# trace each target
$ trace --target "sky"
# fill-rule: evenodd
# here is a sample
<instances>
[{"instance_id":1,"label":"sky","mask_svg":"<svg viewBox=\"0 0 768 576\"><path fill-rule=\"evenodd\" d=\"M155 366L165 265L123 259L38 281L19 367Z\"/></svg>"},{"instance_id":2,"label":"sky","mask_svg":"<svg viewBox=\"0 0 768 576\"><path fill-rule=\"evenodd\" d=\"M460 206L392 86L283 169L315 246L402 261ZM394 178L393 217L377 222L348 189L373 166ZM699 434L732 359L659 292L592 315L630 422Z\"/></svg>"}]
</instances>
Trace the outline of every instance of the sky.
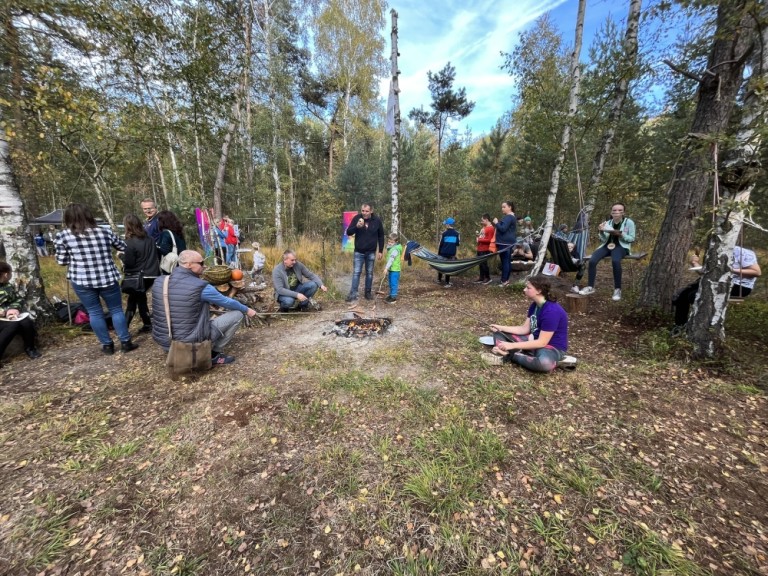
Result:
<instances>
[{"instance_id":1,"label":"sky","mask_svg":"<svg viewBox=\"0 0 768 576\"><path fill-rule=\"evenodd\" d=\"M427 71L438 72L450 61L456 71L454 89L465 87L468 100L476 102L473 112L463 122L451 124L462 133L468 126L474 137L489 133L498 120L511 106L514 87L513 78L500 68L504 60L500 52L512 52L521 32L533 26L536 19L548 11L567 43L573 46L578 0L390 0L390 7L398 12L399 79L401 119L406 120L409 110L423 106L426 111L430 106ZM581 59L585 58L593 35L609 14L618 22L626 18L628 5L618 8L605 0L587 0ZM387 41L385 56L389 62L391 18L387 11L384 35ZM382 81L380 89L381 96L386 103L389 86L389 78Z\"/></svg>"}]
</instances>

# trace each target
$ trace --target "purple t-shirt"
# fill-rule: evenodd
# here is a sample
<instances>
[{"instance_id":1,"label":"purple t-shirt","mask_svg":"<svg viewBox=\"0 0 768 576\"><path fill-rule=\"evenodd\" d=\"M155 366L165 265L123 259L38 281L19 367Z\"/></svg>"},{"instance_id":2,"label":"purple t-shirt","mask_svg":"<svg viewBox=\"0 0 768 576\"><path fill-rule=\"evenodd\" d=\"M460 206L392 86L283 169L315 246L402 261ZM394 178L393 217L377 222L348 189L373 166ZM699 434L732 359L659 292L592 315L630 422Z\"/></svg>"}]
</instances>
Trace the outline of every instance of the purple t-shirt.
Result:
<instances>
[{"instance_id":1,"label":"purple t-shirt","mask_svg":"<svg viewBox=\"0 0 768 576\"><path fill-rule=\"evenodd\" d=\"M564 309L556 302L546 301L541 308L537 310L536 304L532 303L529 308L528 315L530 322L531 333L534 338L538 338L540 331L554 332L548 345L564 352L567 351L568 343L568 316Z\"/></svg>"}]
</instances>

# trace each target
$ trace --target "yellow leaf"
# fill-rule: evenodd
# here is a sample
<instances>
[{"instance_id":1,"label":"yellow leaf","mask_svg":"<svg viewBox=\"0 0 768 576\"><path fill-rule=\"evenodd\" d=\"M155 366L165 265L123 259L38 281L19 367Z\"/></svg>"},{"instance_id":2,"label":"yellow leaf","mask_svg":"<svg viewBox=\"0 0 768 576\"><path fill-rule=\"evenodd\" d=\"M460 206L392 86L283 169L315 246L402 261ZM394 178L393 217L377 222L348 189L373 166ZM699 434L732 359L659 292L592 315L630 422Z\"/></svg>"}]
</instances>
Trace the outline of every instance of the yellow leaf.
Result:
<instances>
[{"instance_id":1,"label":"yellow leaf","mask_svg":"<svg viewBox=\"0 0 768 576\"><path fill-rule=\"evenodd\" d=\"M326 525L326 527L324 529L324 533L327 534L331 532L331 528L330 525Z\"/></svg>"},{"instance_id":2,"label":"yellow leaf","mask_svg":"<svg viewBox=\"0 0 768 576\"><path fill-rule=\"evenodd\" d=\"M596 544L596 540L592 537L588 537L587 539L588 543L592 544L592 545Z\"/></svg>"},{"instance_id":3,"label":"yellow leaf","mask_svg":"<svg viewBox=\"0 0 768 576\"><path fill-rule=\"evenodd\" d=\"M272 437L270 440L270 441L273 445L277 443L278 439L276 437Z\"/></svg>"},{"instance_id":4,"label":"yellow leaf","mask_svg":"<svg viewBox=\"0 0 768 576\"><path fill-rule=\"evenodd\" d=\"M505 554L501 551L500 551L496 554L499 558L503 559L505 558Z\"/></svg>"},{"instance_id":5,"label":"yellow leaf","mask_svg":"<svg viewBox=\"0 0 768 576\"><path fill-rule=\"evenodd\" d=\"M318 559L321 555L321 551L319 550L314 550L313 554L313 558L316 559Z\"/></svg>"},{"instance_id":6,"label":"yellow leaf","mask_svg":"<svg viewBox=\"0 0 768 576\"><path fill-rule=\"evenodd\" d=\"M559 494L555 494L553 498L554 499L556 503L561 504L562 502L562 496Z\"/></svg>"},{"instance_id":7,"label":"yellow leaf","mask_svg":"<svg viewBox=\"0 0 768 576\"><path fill-rule=\"evenodd\" d=\"M28 460L23 460L19 462L14 469L19 469L24 467L28 464Z\"/></svg>"}]
</instances>

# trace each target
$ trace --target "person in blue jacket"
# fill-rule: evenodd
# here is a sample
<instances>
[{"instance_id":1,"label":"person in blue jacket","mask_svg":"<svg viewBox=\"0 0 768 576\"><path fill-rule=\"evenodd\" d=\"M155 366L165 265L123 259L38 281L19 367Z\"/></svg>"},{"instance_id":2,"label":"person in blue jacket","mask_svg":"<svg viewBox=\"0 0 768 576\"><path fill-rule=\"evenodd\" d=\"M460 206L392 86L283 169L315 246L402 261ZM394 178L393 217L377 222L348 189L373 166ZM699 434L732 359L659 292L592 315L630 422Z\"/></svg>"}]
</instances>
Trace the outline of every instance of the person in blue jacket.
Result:
<instances>
[{"instance_id":1,"label":"person in blue jacket","mask_svg":"<svg viewBox=\"0 0 768 576\"><path fill-rule=\"evenodd\" d=\"M511 269L511 257L512 247L517 243L517 221L514 211L514 204L510 201L506 201L501 203L502 219L494 218L493 223L496 229L496 238L495 242L498 250L501 263L501 278L499 286L504 287L508 286Z\"/></svg>"},{"instance_id":2,"label":"person in blue jacket","mask_svg":"<svg viewBox=\"0 0 768 576\"><path fill-rule=\"evenodd\" d=\"M454 229L455 219L449 217L444 220L443 224L446 228L442 234L438 250L438 255L448 260L456 260L458 247L460 243L460 236L458 231ZM445 274L445 288L453 287L450 281L450 275ZM438 271L437 283L442 284L443 274Z\"/></svg>"}]
</instances>

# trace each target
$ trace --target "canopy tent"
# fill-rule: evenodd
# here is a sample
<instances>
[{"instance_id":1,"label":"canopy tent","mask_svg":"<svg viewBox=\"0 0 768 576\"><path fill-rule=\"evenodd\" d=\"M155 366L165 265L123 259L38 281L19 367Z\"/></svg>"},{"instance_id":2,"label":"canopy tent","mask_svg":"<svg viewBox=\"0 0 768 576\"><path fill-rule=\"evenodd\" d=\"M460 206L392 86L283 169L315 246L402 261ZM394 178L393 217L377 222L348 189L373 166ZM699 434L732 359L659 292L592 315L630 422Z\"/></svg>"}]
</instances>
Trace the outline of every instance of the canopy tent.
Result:
<instances>
[{"instance_id":1,"label":"canopy tent","mask_svg":"<svg viewBox=\"0 0 768 576\"><path fill-rule=\"evenodd\" d=\"M60 226L63 225L63 214L64 210L60 209L55 210L42 216L32 219L28 224L35 225L56 225ZM102 218L95 218L95 221L100 224L105 222Z\"/></svg>"},{"instance_id":2,"label":"canopy tent","mask_svg":"<svg viewBox=\"0 0 768 576\"><path fill-rule=\"evenodd\" d=\"M405 256L407 260L411 255L416 256L428 263L434 269L443 274L454 275L466 271L495 256L498 253L491 253L487 255L466 259L449 260L431 252L414 241L409 241L406 246ZM510 249L511 245L499 251L503 252Z\"/></svg>"},{"instance_id":3,"label":"canopy tent","mask_svg":"<svg viewBox=\"0 0 768 576\"><path fill-rule=\"evenodd\" d=\"M30 224L45 225L61 225L63 221L63 210L58 209L42 216L37 217L30 221Z\"/></svg>"}]
</instances>

